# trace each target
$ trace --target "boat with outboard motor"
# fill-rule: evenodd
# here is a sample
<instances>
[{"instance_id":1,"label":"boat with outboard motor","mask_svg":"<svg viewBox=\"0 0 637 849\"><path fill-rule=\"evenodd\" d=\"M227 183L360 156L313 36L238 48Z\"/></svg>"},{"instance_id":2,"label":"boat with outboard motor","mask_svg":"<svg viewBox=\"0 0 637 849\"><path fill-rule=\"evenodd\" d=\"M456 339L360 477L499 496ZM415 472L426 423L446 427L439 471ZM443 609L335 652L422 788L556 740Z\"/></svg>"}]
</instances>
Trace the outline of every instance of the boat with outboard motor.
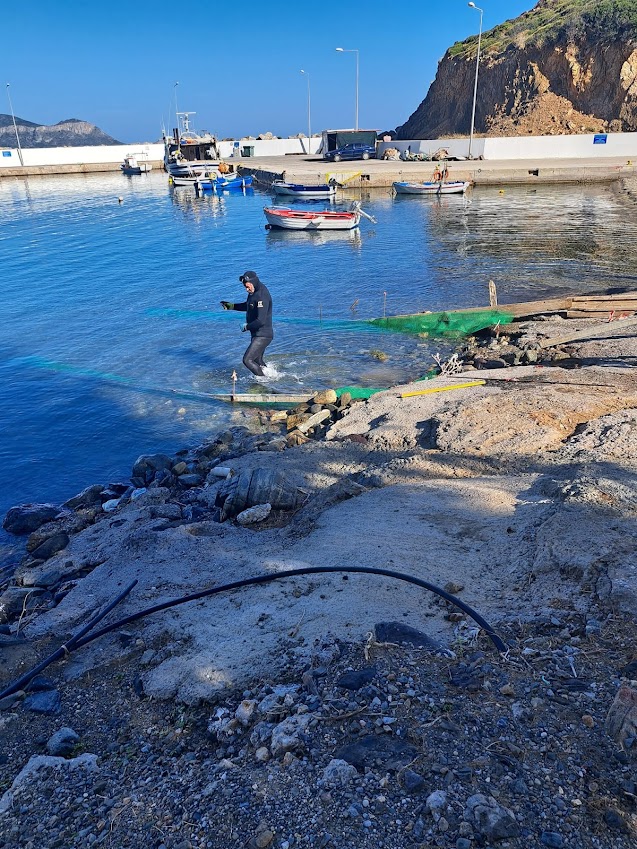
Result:
<instances>
[{"instance_id":1,"label":"boat with outboard motor","mask_svg":"<svg viewBox=\"0 0 637 849\"><path fill-rule=\"evenodd\" d=\"M251 187L254 179L252 175L243 176L234 174L228 174L224 175L218 174L213 178L198 177L193 184L197 195L206 191L221 191L237 189L242 190Z\"/></svg>"},{"instance_id":2,"label":"boat with outboard motor","mask_svg":"<svg viewBox=\"0 0 637 849\"><path fill-rule=\"evenodd\" d=\"M275 180L272 184L272 190L276 195L299 198L308 200L321 199L329 199L334 197L337 189L337 185L336 181L332 180L325 184L309 185L290 183L283 180Z\"/></svg>"},{"instance_id":3,"label":"boat with outboard motor","mask_svg":"<svg viewBox=\"0 0 637 849\"><path fill-rule=\"evenodd\" d=\"M271 207L264 207L264 212L267 222L266 229L274 227L291 230L315 231L322 230L350 230L359 226L361 216L376 224L376 219L362 210L359 202L354 202L350 210L346 211L323 210L319 211L307 210L294 210L288 207L275 206Z\"/></svg>"}]
</instances>

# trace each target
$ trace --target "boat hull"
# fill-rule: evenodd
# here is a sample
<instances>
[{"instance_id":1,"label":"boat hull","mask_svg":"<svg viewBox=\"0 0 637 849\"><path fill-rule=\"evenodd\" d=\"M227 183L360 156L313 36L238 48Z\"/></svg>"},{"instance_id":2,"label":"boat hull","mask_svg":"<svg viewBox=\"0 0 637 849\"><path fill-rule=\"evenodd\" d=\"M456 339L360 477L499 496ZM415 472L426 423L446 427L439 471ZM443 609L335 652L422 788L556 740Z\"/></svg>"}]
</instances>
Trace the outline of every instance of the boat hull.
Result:
<instances>
[{"instance_id":1,"label":"boat hull","mask_svg":"<svg viewBox=\"0 0 637 849\"><path fill-rule=\"evenodd\" d=\"M236 189L242 190L251 187L254 179L252 175L234 177L229 179L218 177L215 179L209 179L201 178L197 179L193 182L197 194L208 191L222 191Z\"/></svg>"},{"instance_id":2,"label":"boat hull","mask_svg":"<svg viewBox=\"0 0 637 849\"><path fill-rule=\"evenodd\" d=\"M306 186L299 184L291 184L280 181L272 183L272 188L275 194L282 196L309 199L328 199L333 197L336 193L336 186L332 186L327 184L321 185Z\"/></svg>"},{"instance_id":3,"label":"boat hull","mask_svg":"<svg viewBox=\"0 0 637 849\"><path fill-rule=\"evenodd\" d=\"M301 210L292 210L283 208L265 207L264 213L269 226L282 229L299 231L344 230L351 230L358 226L360 221L360 212L337 212L326 210L316 212Z\"/></svg>"},{"instance_id":4,"label":"boat hull","mask_svg":"<svg viewBox=\"0 0 637 849\"><path fill-rule=\"evenodd\" d=\"M421 183L395 182L393 184L394 191L398 194L437 195L446 194L464 194L471 185L469 181L451 181L447 182L425 182Z\"/></svg>"}]
</instances>

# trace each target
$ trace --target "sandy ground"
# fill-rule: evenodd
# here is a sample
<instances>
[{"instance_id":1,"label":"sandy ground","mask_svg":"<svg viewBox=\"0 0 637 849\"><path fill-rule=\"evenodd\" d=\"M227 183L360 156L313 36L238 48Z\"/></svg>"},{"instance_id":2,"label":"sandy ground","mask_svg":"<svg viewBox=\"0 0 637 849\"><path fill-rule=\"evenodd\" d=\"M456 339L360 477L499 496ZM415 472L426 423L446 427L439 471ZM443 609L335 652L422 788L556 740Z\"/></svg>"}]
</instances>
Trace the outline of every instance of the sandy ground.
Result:
<instances>
[{"instance_id":1,"label":"sandy ground","mask_svg":"<svg viewBox=\"0 0 637 849\"><path fill-rule=\"evenodd\" d=\"M309 495L303 508L277 522L244 528L233 523L171 521L170 505L179 499L157 488L72 538L68 548L39 568L73 572L80 564L90 571L56 608L30 621L24 631L30 641L45 637L61 642L134 578L140 582L116 611L119 617L172 598L263 573L280 573L304 566L362 566L396 570L453 590L492 624L531 620L566 601L584 612L599 604L631 616L637 615L637 385L633 367L637 341L628 339L579 344L577 353L586 365L577 369L526 367L476 372L426 383L427 390L479 377L486 385L402 399L401 392L423 389L423 383L391 389L352 407L349 414L331 428L327 439L279 452L256 452L223 463L235 471L275 467ZM332 633L342 640L361 640L378 622L399 621L418 627L446 645L453 645L458 625L448 620L449 609L432 594L405 582L378 576L333 574L296 577L198 600L140 620L125 629L145 646L142 679L146 694L193 703L282 670L289 658L301 659L318 639ZM112 634L71 656L63 668L66 678L75 678L127 651ZM201 503L213 505L218 483L209 484L201 493ZM5 674L5 679L30 664L25 653Z\"/></svg>"}]
</instances>

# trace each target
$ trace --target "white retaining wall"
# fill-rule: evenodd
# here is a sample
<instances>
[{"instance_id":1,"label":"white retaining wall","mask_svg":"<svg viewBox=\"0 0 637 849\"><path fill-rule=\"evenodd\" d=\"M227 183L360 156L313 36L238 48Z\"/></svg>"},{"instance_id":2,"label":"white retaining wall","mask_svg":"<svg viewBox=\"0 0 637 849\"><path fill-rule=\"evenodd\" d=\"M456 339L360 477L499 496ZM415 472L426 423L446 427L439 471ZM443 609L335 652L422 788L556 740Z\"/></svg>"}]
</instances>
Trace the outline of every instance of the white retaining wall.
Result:
<instances>
[{"instance_id":1,"label":"white retaining wall","mask_svg":"<svg viewBox=\"0 0 637 849\"><path fill-rule=\"evenodd\" d=\"M136 155L154 162L163 161L164 147L162 143L121 145L45 148L22 148L22 159L25 166L81 165L86 164L122 163L126 155ZM266 140L242 139L237 142L225 141L217 143L223 158L231 158L236 150L236 156L240 157L242 148L254 147L254 156L279 156L296 153L300 154L307 153L307 138L300 139L280 139ZM20 167L20 160L17 148L0 148L0 169ZM310 141L310 153L316 153L321 143L321 137L313 137Z\"/></svg>"},{"instance_id":2,"label":"white retaining wall","mask_svg":"<svg viewBox=\"0 0 637 849\"><path fill-rule=\"evenodd\" d=\"M637 133L609 133L560 136L486 138L474 138L471 151L473 159L481 156L486 160L553 159L567 158L572 159L597 157L601 159L612 157L625 157L629 159L637 159ZM414 140L384 142L379 144L379 157L386 148L396 148L402 151L410 150L412 154L430 154L442 147L447 148L451 155L464 157L468 156L469 138L456 139Z\"/></svg>"}]
</instances>

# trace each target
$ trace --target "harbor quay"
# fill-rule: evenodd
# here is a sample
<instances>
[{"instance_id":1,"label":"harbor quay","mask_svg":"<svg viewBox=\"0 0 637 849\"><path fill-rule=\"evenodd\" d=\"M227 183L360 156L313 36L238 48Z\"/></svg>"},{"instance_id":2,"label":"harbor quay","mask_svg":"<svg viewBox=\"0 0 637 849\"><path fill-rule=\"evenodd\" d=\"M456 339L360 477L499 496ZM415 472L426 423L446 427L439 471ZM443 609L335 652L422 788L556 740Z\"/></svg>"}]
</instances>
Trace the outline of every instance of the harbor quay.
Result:
<instances>
[{"instance_id":1,"label":"harbor quay","mask_svg":"<svg viewBox=\"0 0 637 849\"><path fill-rule=\"evenodd\" d=\"M241 175L253 175L256 185L268 187L276 180L307 184L324 183L332 177L352 188L391 188L395 181L430 181L438 161L398 161L374 159L336 163L324 160L321 156L288 155L247 158L233 157L227 160ZM558 158L446 161L449 179L470 181L477 186L529 185L536 184L613 182L620 179L637 176L637 160L619 156L602 159L598 157L565 159ZM4 168L0 170L0 177L18 177L51 176L76 173L121 172L120 162L86 162ZM162 170L163 162L157 158L150 161L155 171Z\"/></svg>"},{"instance_id":2,"label":"harbor quay","mask_svg":"<svg viewBox=\"0 0 637 849\"><path fill-rule=\"evenodd\" d=\"M258 162L253 159L238 160L239 173L252 175L257 185L268 186L275 180L283 179L288 182L307 184L326 182L332 177L352 188L391 188L395 181L422 181L431 180L437 161L395 161L374 159L336 163L323 160L320 156L289 156L259 157ZM625 157L599 158L578 158L569 159L471 160L446 162L450 180L467 180L482 186L525 185L544 183L583 183L610 182L637 175L637 161Z\"/></svg>"}]
</instances>

